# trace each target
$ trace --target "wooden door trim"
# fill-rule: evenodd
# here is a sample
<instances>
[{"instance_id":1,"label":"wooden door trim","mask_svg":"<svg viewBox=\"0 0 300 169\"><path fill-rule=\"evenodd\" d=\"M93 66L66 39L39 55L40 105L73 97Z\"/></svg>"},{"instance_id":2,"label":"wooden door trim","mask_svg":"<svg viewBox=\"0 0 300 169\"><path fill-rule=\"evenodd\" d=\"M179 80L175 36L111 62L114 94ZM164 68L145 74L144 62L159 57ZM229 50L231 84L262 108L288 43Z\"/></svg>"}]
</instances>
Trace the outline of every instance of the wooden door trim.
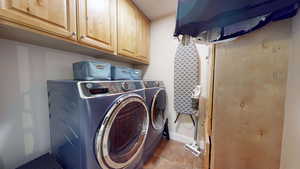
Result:
<instances>
[{"instance_id":1,"label":"wooden door trim","mask_svg":"<svg viewBox=\"0 0 300 169\"><path fill-rule=\"evenodd\" d=\"M206 109L205 107L207 114L206 112L204 123L204 133L205 147L205 151L203 155L202 164L202 169L209 169L211 168L212 148L212 143L211 139L212 133L212 121L213 105L214 91L215 71L215 59L216 47L214 44L210 46L210 57L209 55L210 61L210 67L209 88L208 90L209 94L208 99L206 105Z\"/></svg>"}]
</instances>

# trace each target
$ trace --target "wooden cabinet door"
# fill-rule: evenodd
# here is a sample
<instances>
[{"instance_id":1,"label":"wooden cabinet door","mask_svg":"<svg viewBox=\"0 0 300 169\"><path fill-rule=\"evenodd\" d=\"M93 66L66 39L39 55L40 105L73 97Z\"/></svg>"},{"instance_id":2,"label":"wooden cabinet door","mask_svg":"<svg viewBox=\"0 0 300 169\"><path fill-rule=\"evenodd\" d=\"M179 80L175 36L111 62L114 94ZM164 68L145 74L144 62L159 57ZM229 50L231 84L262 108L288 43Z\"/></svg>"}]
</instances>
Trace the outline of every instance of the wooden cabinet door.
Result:
<instances>
[{"instance_id":1,"label":"wooden cabinet door","mask_svg":"<svg viewBox=\"0 0 300 169\"><path fill-rule=\"evenodd\" d=\"M137 15L135 7L132 1L130 0L118 0L118 54L130 57L135 57L137 52Z\"/></svg>"},{"instance_id":2,"label":"wooden cabinet door","mask_svg":"<svg viewBox=\"0 0 300 169\"><path fill-rule=\"evenodd\" d=\"M37 30L56 35L62 37L72 39L76 39L76 5L75 0L0 0L0 18L18 24Z\"/></svg>"},{"instance_id":3,"label":"wooden cabinet door","mask_svg":"<svg viewBox=\"0 0 300 169\"><path fill-rule=\"evenodd\" d=\"M139 59L146 60L146 62L149 58L149 54L150 36L150 23L149 19L145 16L139 11L138 12L138 24L137 31L137 53L136 57Z\"/></svg>"},{"instance_id":4,"label":"wooden cabinet door","mask_svg":"<svg viewBox=\"0 0 300 169\"><path fill-rule=\"evenodd\" d=\"M116 0L80 0L78 5L79 23L79 41L92 46L106 50L111 52L115 52L116 42L116 17L117 13L116 8Z\"/></svg>"}]
</instances>

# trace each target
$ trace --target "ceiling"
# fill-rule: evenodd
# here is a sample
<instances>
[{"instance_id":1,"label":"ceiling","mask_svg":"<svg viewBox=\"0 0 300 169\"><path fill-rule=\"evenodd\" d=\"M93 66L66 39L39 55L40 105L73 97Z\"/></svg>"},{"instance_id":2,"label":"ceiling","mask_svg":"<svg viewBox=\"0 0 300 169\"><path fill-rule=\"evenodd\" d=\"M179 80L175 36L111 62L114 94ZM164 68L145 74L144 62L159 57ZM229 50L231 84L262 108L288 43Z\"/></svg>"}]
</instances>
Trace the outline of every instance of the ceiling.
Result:
<instances>
[{"instance_id":1,"label":"ceiling","mask_svg":"<svg viewBox=\"0 0 300 169\"><path fill-rule=\"evenodd\" d=\"M147 17L152 20L171 14L176 12L177 8L177 4L178 0L133 0L134 3L138 6L140 10L142 10Z\"/></svg>"}]
</instances>

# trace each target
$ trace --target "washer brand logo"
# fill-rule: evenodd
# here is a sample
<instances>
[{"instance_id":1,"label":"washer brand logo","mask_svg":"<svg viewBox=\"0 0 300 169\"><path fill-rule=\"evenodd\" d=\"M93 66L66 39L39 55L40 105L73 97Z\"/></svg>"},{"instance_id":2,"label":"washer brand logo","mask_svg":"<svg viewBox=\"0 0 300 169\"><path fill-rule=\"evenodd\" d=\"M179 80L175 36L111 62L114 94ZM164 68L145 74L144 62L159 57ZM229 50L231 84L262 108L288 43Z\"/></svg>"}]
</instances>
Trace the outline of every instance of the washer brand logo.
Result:
<instances>
[{"instance_id":1,"label":"washer brand logo","mask_svg":"<svg viewBox=\"0 0 300 169\"><path fill-rule=\"evenodd\" d=\"M104 69L106 67L102 65L96 65L96 68L99 69Z\"/></svg>"}]
</instances>

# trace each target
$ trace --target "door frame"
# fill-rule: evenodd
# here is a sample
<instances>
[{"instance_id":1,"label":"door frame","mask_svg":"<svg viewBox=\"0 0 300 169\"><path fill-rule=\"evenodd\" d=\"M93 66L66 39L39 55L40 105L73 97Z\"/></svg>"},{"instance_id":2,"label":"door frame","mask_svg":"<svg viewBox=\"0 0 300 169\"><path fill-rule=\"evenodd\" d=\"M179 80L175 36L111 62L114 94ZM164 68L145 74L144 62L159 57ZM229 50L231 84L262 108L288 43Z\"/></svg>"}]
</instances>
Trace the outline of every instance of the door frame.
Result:
<instances>
[{"instance_id":1,"label":"door frame","mask_svg":"<svg viewBox=\"0 0 300 169\"><path fill-rule=\"evenodd\" d=\"M202 169L210 169L212 164L211 163L213 157L212 144L211 138L212 134L212 122L213 104L214 92L215 72L215 60L216 46L217 45L213 44L209 46L209 59L210 63L209 68L209 81L208 79L209 84L208 93L208 98L206 102L205 99L199 102L201 103L198 104L203 104L203 101L205 106L205 110L202 117L201 118L201 125L202 129L201 133L205 133L201 135L203 140L204 140L204 144L205 148L204 153L202 157Z\"/></svg>"}]
</instances>

